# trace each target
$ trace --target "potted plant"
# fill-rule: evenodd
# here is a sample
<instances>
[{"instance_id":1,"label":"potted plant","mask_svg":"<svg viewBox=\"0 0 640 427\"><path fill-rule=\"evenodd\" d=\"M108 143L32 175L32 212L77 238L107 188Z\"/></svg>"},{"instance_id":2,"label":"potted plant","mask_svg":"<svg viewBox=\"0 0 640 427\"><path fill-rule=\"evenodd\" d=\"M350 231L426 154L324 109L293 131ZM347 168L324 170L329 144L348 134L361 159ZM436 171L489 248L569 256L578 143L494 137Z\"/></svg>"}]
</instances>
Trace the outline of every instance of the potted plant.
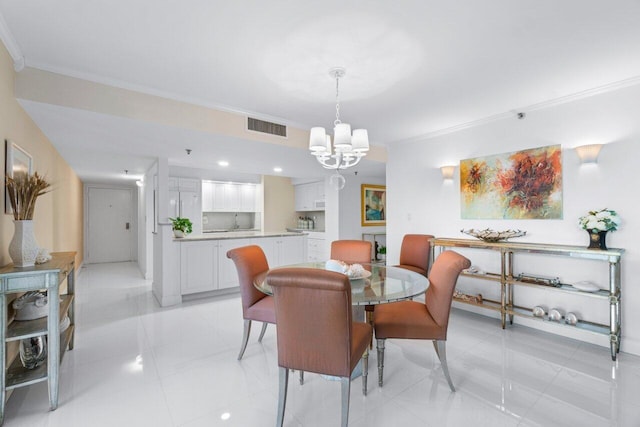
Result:
<instances>
[{"instance_id":1,"label":"potted plant","mask_svg":"<svg viewBox=\"0 0 640 427\"><path fill-rule=\"evenodd\" d=\"M173 218L169 218L172 223L172 227L174 234L175 238L181 238L188 234L192 233L192 222L187 218L183 218L179 217Z\"/></svg>"},{"instance_id":2,"label":"potted plant","mask_svg":"<svg viewBox=\"0 0 640 427\"><path fill-rule=\"evenodd\" d=\"M10 204L13 211L15 230L14 235L9 246L9 254L13 262L15 267L25 267L35 265L35 261L39 250L35 237L33 229L33 217L37 198L42 195L50 191L50 183L36 172L32 175L21 173L17 174L13 177L5 175L5 184Z\"/></svg>"},{"instance_id":3,"label":"potted plant","mask_svg":"<svg viewBox=\"0 0 640 427\"><path fill-rule=\"evenodd\" d=\"M378 248L378 259L384 261L386 260L386 246L382 245L381 244Z\"/></svg>"}]
</instances>

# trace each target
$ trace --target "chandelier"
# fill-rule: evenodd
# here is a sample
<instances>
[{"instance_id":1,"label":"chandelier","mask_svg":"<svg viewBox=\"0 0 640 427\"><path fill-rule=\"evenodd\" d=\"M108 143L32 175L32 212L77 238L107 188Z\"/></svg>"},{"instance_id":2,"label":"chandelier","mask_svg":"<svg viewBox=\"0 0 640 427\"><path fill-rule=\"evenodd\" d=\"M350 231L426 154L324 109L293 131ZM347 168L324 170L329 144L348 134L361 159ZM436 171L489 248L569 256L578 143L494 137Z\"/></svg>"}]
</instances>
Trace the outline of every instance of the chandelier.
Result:
<instances>
[{"instance_id":1,"label":"chandelier","mask_svg":"<svg viewBox=\"0 0 640 427\"><path fill-rule=\"evenodd\" d=\"M352 134L350 124L342 123L340 119L339 84L339 79L345 75L346 71L343 67L336 67L329 71L330 76L336 80L336 118L334 122L334 128L333 147L330 135L326 134L325 128L321 127L313 127L310 132L309 149L323 167L327 169L336 170L338 176L340 170L344 169L357 165L360 161L366 155L369 148L368 134L366 129L355 129ZM344 185L344 179L341 175L343 185Z\"/></svg>"}]
</instances>

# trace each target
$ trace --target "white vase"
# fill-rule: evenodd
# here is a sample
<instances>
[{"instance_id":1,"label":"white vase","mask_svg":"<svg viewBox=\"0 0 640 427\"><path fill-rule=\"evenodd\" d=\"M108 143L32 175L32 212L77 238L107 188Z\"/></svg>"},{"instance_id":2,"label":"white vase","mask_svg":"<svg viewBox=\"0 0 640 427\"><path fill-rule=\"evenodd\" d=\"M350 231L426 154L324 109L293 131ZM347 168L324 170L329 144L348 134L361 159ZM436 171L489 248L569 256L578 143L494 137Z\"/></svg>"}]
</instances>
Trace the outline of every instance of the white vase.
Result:
<instances>
[{"instance_id":1,"label":"white vase","mask_svg":"<svg viewBox=\"0 0 640 427\"><path fill-rule=\"evenodd\" d=\"M35 265L35 261L39 250L37 242L34 233L34 225L33 220L14 220L15 229L14 234L9 246L9 254L15 267L26 267Z\"/></svg>"}]
</instances>

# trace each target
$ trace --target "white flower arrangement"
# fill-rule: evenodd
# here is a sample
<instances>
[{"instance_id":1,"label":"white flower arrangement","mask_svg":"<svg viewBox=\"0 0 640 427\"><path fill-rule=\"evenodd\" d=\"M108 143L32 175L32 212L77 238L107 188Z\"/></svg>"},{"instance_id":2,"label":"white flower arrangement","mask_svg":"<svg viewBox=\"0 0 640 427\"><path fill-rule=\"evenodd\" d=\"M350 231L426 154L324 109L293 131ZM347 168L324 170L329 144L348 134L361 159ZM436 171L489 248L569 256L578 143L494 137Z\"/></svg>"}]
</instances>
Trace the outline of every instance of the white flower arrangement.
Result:
<instances>
[{"instance_id":1,"label":"white flower arrangement","mask_svg":"<svg viewBox=\"0 0 640 427\"><path fill-rule=\"evenodd\" d=\"M582 229L591 230L594 232L615 231L621 222L619 215L614 210L606 209L607 208L596 211L589 211L587 215L580 217L579 224Z\"/></svg>"}]
</instances>

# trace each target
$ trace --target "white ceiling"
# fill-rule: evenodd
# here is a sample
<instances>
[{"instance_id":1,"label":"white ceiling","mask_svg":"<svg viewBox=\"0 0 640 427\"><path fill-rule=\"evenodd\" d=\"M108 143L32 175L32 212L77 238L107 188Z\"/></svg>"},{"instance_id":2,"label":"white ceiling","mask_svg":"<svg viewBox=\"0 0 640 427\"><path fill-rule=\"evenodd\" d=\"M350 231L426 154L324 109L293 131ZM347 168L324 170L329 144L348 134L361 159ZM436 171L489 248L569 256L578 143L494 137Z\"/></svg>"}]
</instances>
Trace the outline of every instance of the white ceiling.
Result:
<instances>
[{"instance_id":1,"label":"white ceiling","mask_svg":"<svg viewBox=\"0 0 640 427\"><path fill-rule=\"evenodd\" d=\"M307 1L115 0L104 2L73 0L0 0L0 12L28 67L47 70L205 106L244 113L306 129L316 125L331 128L335 113L335 83L328 75L329 68L342 65L348 71L341 83L341 118L355 127L367 127L372 144L387 146L531 108L545 102L640 76L640 0L565 0L349 1L319 0ZM239 172L269 173L278 161L288 176L304 176L321 170L304 150L289 150L273 145L219 139L214 152L206 147L217 137L57 106L22 101L25 108L84 181L106 178L123 170L143 170L158 156L167 156L171 164L209 168L227 148L230 156L240 156L234 167ZM378 164L364 165L363 173L377 174L385 169ZM199 156L184 157L184 148L197 143Z\"/></svg>"}]
</instances>

